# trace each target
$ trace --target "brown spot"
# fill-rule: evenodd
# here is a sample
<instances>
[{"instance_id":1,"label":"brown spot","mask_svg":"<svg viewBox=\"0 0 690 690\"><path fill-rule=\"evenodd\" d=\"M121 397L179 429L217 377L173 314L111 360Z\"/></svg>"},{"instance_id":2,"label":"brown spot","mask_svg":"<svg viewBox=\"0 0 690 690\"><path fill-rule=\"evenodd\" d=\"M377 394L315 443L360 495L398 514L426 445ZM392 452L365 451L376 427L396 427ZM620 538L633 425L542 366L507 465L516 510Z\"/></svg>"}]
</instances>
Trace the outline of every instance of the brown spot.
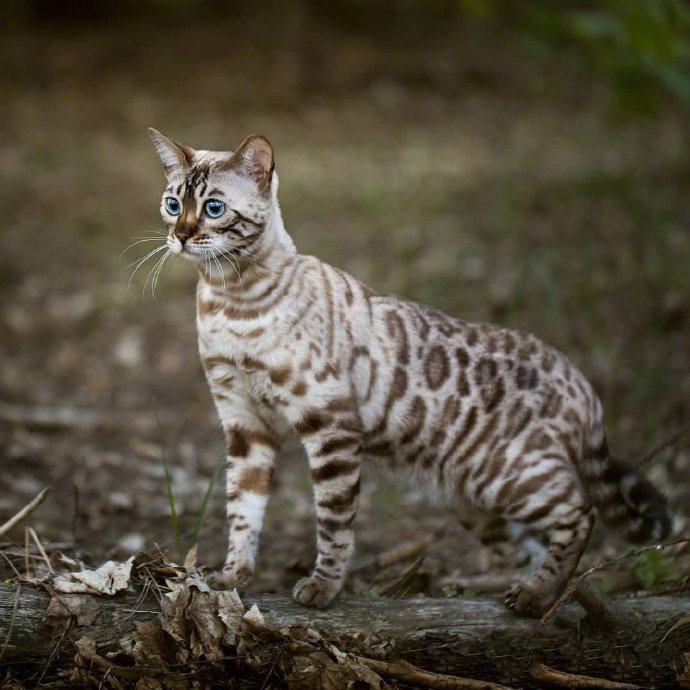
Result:
<instances>
[{"instance_id":1,"label":"brown spot","mask_svg":"<svg viewBox=\"0 0 690 690\"><path fill-rule=\"evenodd\" d=\"M435 448L441 445L444 441L446 437L446 431L443 429L437 429L431 437L430 442L431 447Z\"/></svg>"},{"instance_id":2,"label":"brown spot","mask_svg":"<svg viewBox=\"0 0 690 690\"><path fill-rule=\"evenodd\" d=\"M465 348L461 347L457 347L455 351L455 355L459 365L462 368L466 368L470 362L470 358L469 354Z\"/></svg>"},{"instance_id":3,"label":"brown spot","mask_svg":"<svg viewBox=\"0 0 690 690\"><path fill-rule=\"evenodd\" d=\"M300 380L293 385L290 392L296 396L303 396L307 392L308 386L304 380Z\"/></svg>"},{"instance_id":4,"label":"brown spot","mask_svg":"<svg viewBox=\"0 0 690 690\"><path fill-rule=\"evenodd\" d=\"M364 449L366 454L384 457L392 456L394 451L392 444L388 441L383 440L371 445L367 445Z\"/></svg>"},{"instance_id":5,"label":"brown spot","mask_svg":"<svg viewBox=\"0 0 690 690\"><path fill-rule=\"evenodd\" d=\"M312 470L312 480L316 483L334 479L338 477L356 472L359 472L360 464L359 460L331 460L323 465Z\"/></svg>"},{"instance_id":6,"label":"brown spot","mask_svg":"<svg viewBox=\"0 0 690 690\"><path fill-rule=\"evenodd\" d=\"M522 390L535 388L538 382L538 374L536 369L532 367L527 367L523 365L519 365L515 372L515 379L517 387Z\"/></svg>"},{"instance_id":7,"label":"brown spot","mask_svg":"<svg viewBox=\"0 0 690 690\"><path fill-rule=\"evenodd\" d=\"M442 482L443 478L443 474L446 463L450 460L461 444L464 438L468 437L475 425L477 420L477 408L472 406L463 421L463 426L457 433L454 441L450 448L447 450L440 462L438 470L439 478Z\"/></svg>"},{"instance_id":8,"label":"brown spot","mask_svg":"<svg viewBox=\"0 0 690 690\"><path fill-rule=\"evenodd\" d=\"M469 395L470 391L470 387L468 379L465 371L461 370L458 375L457 384L457 388L458 392L461 397L465 397Z\"/></svg>"},{"instance_id":9,"label":"brown spot","mask_svg":"<svg viewBox=\"0 0 690 690\"><path fill-rule=\"evenodd\" d=\"M279 368L271 369L269 371L269 376L272 382L276 385L282 385L289 379L291 372L291 365L286 365Z\"/></svg>"},{"instance_id":10,"label":"brown spot","mask_svg":"<svg viewBox=\"0 0 690 690\"><path fill-rule=\"evenodd\" d=\"M479 339L479 335L476 327L471 327L467 329L466 343L471 347L477 343Z\"/></svg>"},{"instance_id":11,"label":"brown spot","mask_svg":"<svg viewBox=\"0 0 690 690\"><path fill-rule=\"evenodd\" d=\"M513 480L505 481L496 494L496 501L501 503L508 508L513 506L526 499L543 490L544 486L548 483L552 476L553 470L551 469L547 472L530 476L525 481L520 481L521 475L516 476Z\"/></svg>"},{"instance_id":12,"label":"brown spot","mask_svg":"<svg viewBox=\"0 0 690 690\"><path fill-rule=\"evenodd\" d=\"M328 426L333 422L333 416L318 409L306 410L303 417L295 426L296 432L301 435L309 435L315 433Z\"/></svg>"},{"instance_id":13,"label":"brown spot","mask_svg":"<svg viewBox=\"0 0 690 690\"><path fill-rule=\"evenodd\" d=\"M482 390L482 398L485 404L485 412L488 413L492 412L502 401L504 399L506 390L503 378L497 378L492 387L484 387Z\"/></svg>"},{"instance_id":14,"label":"brown spot","mask_svg":"<svg viewBox=\"0 0 690 690\"><path fill-rule=\"evenodd\" d=\"M550 350L546 350L542 355L541 366L543 370L547 373L551 371L554 366L556 361L556 357L554 353Z\"/></svg>"},{"instance_id":15,"label":"brown spot","mask_svg":"<svg viewBox=\"0 0 690 690\"><path fill-rule=\"evenodd\" d=\"M582 424L579 416L573 408L568 408L563 414L563 419L570 424L576 427L578 427Z\"/></svg>"},{"instance_id":16,"label":"brown spot","mask_svg":"<svg viewBox=\"0 0 690 690\"><path fill-rule=\"evenodd\" d=\"M451 395L446 398L443 409L441 418L441 422L444 427L451 426L458 418L460 411L460 401L456 396Z\"/></svg>"},{"instance_id":17,"label":"brown spot","mask_svg":"<svg viewBox=\"0 0 690 690\"><path fill-rule=\"evenodd\" d=\"M244 368L249 371L262 371L266 369L266 365L261 361L253 357L249 356L245 356L242 362Z\"/></svg>"},{"instance_id":18,"label":"brown spot","mask_svg":"<svg viewBox=\"0 0 690 690\"><path fill-rule=\"evenodd\" d=\"M525 408L519 400L514 407L512 413L509 415L508 419L512 421L513 427L510 435L514 438L518 436L527 426L531 420L532 416L532 410L529 408Z\"/></svg>"},{"instance_id":19,"label":"brown spot","mask_svg":"<svg viewBox=\"0 0 690 690\"><path fill-rule=\"evenodd\" d=\"M407 390L408 380L406 372L401 367L397 367L394 374L389 396L391 403L396 399L402 398Z\"/></svg>"},{"instance_id":20,"label":"brown spot","mask_svg":"<svg viewBox=\"0 0 690 690\"><path fill-rule=\"evenodd\" d=\"M539 413L542 418L552 418L556 417L560 410L563 401L562 397L554 388L550 388L545 398Z\"/></svg>"},{"instance_id":21,"label":"brown spot","mask_svg":"<svg viewBox=\"0 0 690 690\"><path fill-rule=\"evenodd\" d=\"M522 360L526 360L530 359L532 355L536 353L537 347L535 343L531 340L528 340L519 347L517 355L518 359Z\"/></svg>"},{"instance_id":22,"label":"brown spot","mask_svg":"<svg viewBox=\"0 0 690 690\"><path fill-rule=\"evenodd\" d=\"M247 457L251 445L246 433L246 432L236 428L231 428L226 430L226 443L227 441L228 454L234 457Z\"/></svg>"},{"instance_id":23,"label":"brown spot","mask_svg":"<svg viewBox=\"0 0 690 690\"><path fill-rule=\"evenodd\" d=\"M496 361L491 358L485 357L481 357L478 362L475 369L475 382L479 385L483 385L491 381L497 376L498 368Z\"/></svg>"},{"instance_id":24,"label":"brown spot","mask_svg":"<svg viewBox=\"0 0 690 690\"><path fill-rule=\"evenodd\" d=\"M463 453L462 461L471 458L481 446L485 444L487 440L491 437L500 419L498 415L492 415L487 421L481 429L471 444Z\"/></svg>"},{"instance_id":25,"label":"brown spot","mask_svg":"<svg viewBox=\"0 0 690 690\"><path fill-rule=\"evenodd\" d=\"M321 383L327 379L328 377L332 377L337 380L340 374L340 369L338 365L328 362L321 370L315 373L314 377L317 382Z\"/></svg>"},{"instance_id":26,"label":"brown spot","mask_svg":"<svg viewBox=\"0 0 690 690\"><path fill-rule=\"evenodd\" d=\"M254 319L263 314L267 311L269 307L267 307L260 309L243 309L233 306L227 306L223 309L223 313L226 318L230 320L249 320Z\"/></svg>"},{"instance_id":27,"label":"brown spot","mask_svg":"<svg viewBox=\"0 0 690 690\"><path fill-rule=\"evenodd\" d=\"M527 438L522 449L522 453L527 454L536 450L544 450L550 447L553 443L552 438L545 432L540 429L534 429Z\"/></svg>"},{"instance_id":28,"label":"brown spot","mask_svg":"<svg viewBox=\"0 0 690 690\"><path fill-rule=\"evenodd\" d=\"M489 353L495 352L498 348L497 337L492 333L487 339L486 344L486 348Z\"/></svg>"},{"instance_id":29,"label":"brown spot","mask_svg":"<svg viewBox=\"0 0 690 690\"><path fill-rule=\"evenodd\" d=\"M215 314L223 308L223 302L218 301L214 300L198 300L198 314L202 317L211 314Z\"/></svg>"},{"instance_id":30,"label":"brown spot","mask_svg":"<svg viewBox=\"0 0 690 690\"><path fill-rule=\"evenodd\" d=\"M418 436L423 427L426 414L426 405L422 397L415 395L407 414L407 425L405 430L400 437L400 443L405 445Z\"/></svg>"},{"instance_id":31,"label":"brown spot","mask_svg":"<svg viewBox=\"0 0 690 690\"><path fill-rule=\"evenodd\" d=\"M515 350L516 346L516 340L513 334L509 332L503 334L502 345L503 351L507 354L509 354Z\"/></svg>"},{"instance_id":32,"label":"brown spot","mask_svg":"<svg viewBox=\"0 0 690 690\"><path fill-rule=\"evenodd\" d=\"M321 527L324 530L330 533L348 529L350 528L354 519L354 514L351 518L345 519L324 518L320 517L317 520L317 525Z\"/></svg>"},{"instance_id":33,"label":"brown spot","mask_svg":"<svg viewBox=\"0 0 690 690\"><path fill-rule=\"evenodd\" d=\"M261 495L268 495L272 473L272 469L263 467L250 467L245 469L241 476L238 486L239 491L247 491Z\"/></svg>"},{"instance_id":34,"label":"brown spot","mask_svg":"<svg viewBox=\"0 0 690 690\"><path fill-rule=\"evenodd\" d=\"M389 337L396 343L397 351L397 358L400 363L405 365L409 364L409 345L407 332L402 318L394 311L388 311L386 315L386 324Z\"/></svg>"},{"instance_id":35,"label":"brown spot","mask_svg":"<svg viewBox=\"0 0 690 690\"><path fill-rule=\"evenodd\" d=\"M319 501L317 506L328 509L335 513L341 513L348 512L354 508L354 503L359 493L360 485L360 478L358 477L356 482L339 493Z\"/></svg>"},{"instance_id":36,"label":"brown spot","mask_svg":"<svg viewBox=\"0 0 690 690\"><path fill-rule=\"evenodd\" d=\"M317 456L324 456L332 454L345 448L351 448L354 455L357 451L357 447L359 444L359 439L355 436L348 436L331 438L325 441L317 452Z\"/></svg>"},{"instance_id":37,"label":"brown spot","mask_svg":"<svg viewBox=\"0 0 690 690\"><path fill-rule=\"evenodd\" d=\"M433 391L439 389L448 378L450 371L450 364L446 353L443 347L439 345L435 345L430 350L424 362L424 371L428 387Z\"/></svg>"}]
</instances>

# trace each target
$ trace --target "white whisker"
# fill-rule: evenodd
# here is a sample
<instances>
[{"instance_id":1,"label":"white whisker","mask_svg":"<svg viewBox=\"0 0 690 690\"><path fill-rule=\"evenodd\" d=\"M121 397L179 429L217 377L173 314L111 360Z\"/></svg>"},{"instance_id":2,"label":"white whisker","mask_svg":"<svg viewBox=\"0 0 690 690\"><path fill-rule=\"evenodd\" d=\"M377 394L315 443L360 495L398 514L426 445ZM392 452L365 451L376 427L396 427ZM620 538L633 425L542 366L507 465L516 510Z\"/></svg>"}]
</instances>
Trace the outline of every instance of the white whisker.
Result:
<instances>
[{"instance_id":1,"label":"white whisker","mask_svg":"<svg viewBox=\"0 0 690 690\"><path fill-rule=\"evenodd\" d=\"M161 245L161 246L154 249L149 252L142 258L129 264L126 268L136 263L136 266L133 271L129 279L127 288L128 290L131 286L134 276L139 269L146 261L157 253L166 249L166 244Z\"/></svg>"},{"instance_id":2,"label":"white whisker","mask_svg":"<svg viewBox=\"0 0 690 690\"><path fill-rule=\"evenodd\" d=\"M241 287L243 287L243 281L241 273L239 269L239 265L234 257L230 254L221 249L220 251L221 255L227 259L230 263L238 277L239 281Z\"/></svg>"},{"instance_id":3,"label":"white whisker","mask_svg":"<svg viewBox=\"0 0 690 690\"><path fill-rule=\"evenodd\" d=\"M138 240L129 245L118 255L117 259L119 259L128 251L135 246L142 243L147 242L160 242L162 238L158 237L141 237L137 238L130 238Z\"/></svg>"},{"instance_id":4,"label":"white whisker","mask_svg":"<svg viewBox=\"0 0 690 690\"><path fill-rule=\"evenodd\" d=\"M158 267L153 277L152 284L152 294L155 300L155 290L159 278L166 261L172 254L172 250L170 250L165 254L164 254L161 261L159 262Z\"/></svg>"},{"instance_id":5,"label":"white whisker","mask_svg":"<svg viewBox=\"0 0 690 690\"><path fill-rule=\"evenodd\" d=\"M151 278L152 295L155 299L154 282L151 276L155 276L155 273L160 266L164 263L166 259L173 250L168 249L168 251L160 257L154 266L149 272L147 276L146 280L142 289L142 295L143 295L148 284Z\"/></svg>"}]
</instances>

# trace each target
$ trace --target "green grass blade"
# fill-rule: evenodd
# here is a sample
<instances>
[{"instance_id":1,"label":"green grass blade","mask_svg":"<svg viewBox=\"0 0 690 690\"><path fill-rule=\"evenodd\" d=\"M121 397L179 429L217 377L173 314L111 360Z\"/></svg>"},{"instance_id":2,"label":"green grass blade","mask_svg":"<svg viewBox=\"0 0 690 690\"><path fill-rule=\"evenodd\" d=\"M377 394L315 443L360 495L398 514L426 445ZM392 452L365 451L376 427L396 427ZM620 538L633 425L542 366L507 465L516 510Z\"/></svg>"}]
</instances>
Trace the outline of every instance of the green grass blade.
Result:
<instances>
[{"instance_id":1,"label":"green grass blade","mask_svg":"<svg viewBox=\"0 0 690 690\"><path fill-rule=\"evenodd\" d=\"M193 544L197 544L206 514L210 497L218 479L221 471L225 463L226 456L223 452L219 457L216 467L209 481L197 518L192 537L193 539Z\"/></svg>"}]
</instances>

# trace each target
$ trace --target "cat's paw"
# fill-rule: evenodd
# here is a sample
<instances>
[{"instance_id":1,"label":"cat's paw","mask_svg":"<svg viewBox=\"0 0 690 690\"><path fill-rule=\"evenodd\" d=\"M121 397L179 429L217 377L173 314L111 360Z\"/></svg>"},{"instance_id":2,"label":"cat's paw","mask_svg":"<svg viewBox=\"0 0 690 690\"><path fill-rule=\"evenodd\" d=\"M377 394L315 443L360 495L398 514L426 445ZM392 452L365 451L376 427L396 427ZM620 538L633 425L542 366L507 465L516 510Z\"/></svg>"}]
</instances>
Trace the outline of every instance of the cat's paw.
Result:
<instances>
[{"instance_id":1,"label":"cat's paw","mask_svg":"<svg viewBox=\"0 0 690 690\"><path fill-rule=\"evenodd\" d=\"M309 577L301 579L297 582L293 590L293 597L295 601L305 606L320 608L326 608L334 599L340 591L342 584L335 581L324 580L314 577Z\"/></svg>"},{"instance_id":2,"label":"cat's paw","mask_svg":"<svg viewBox=\"0 0 690 690\"><path fill-rule=\"evenodd\" d=\"M551 590L544 591L532 588L522 582L516 582L506 591L505 598L505 603L506 607L514 611L518 616L536 618L541 617L546 610L548 610L555 601L558 595Z\"/></svg>"},{"instance_id":3,"label":"cat's paw","mask_svg":"<svg viewBox=\"0 0 690 690\"><path fill-rule=\"evenodd\" d=\"M214 589L235 589L243 591L253 576L253 569L246 561L228 566L224 566L223 571L212 573L207 577L207 581Z\"/></svg>"}]
</instances>

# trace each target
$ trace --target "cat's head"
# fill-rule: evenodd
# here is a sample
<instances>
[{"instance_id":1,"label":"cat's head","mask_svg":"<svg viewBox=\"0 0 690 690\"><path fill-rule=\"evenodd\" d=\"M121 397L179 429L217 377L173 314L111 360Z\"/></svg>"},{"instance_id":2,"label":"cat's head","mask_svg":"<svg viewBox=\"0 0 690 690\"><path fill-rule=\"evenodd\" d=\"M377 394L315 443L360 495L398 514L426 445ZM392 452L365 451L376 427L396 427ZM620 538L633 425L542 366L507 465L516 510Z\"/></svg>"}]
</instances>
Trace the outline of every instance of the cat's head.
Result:
<instances>
[{"instance_id":1,"label":"cat's head","mask_svg":"<svg viewBox=\"0 0 690 690\"><path fill-rule=\"evenodd\" d=\"M168 185L163 193L160 210L168 229L167 244L172 251L198 263L210 263L212 257L218 259L243 260L254 255L274 214L278 213L276 199L278 181L274 169L273 149L267 139L258 135L251 135L233 152L195 150L171 139L151 128L149 132L163 166Z\"/></svg>"}]
</instances>

